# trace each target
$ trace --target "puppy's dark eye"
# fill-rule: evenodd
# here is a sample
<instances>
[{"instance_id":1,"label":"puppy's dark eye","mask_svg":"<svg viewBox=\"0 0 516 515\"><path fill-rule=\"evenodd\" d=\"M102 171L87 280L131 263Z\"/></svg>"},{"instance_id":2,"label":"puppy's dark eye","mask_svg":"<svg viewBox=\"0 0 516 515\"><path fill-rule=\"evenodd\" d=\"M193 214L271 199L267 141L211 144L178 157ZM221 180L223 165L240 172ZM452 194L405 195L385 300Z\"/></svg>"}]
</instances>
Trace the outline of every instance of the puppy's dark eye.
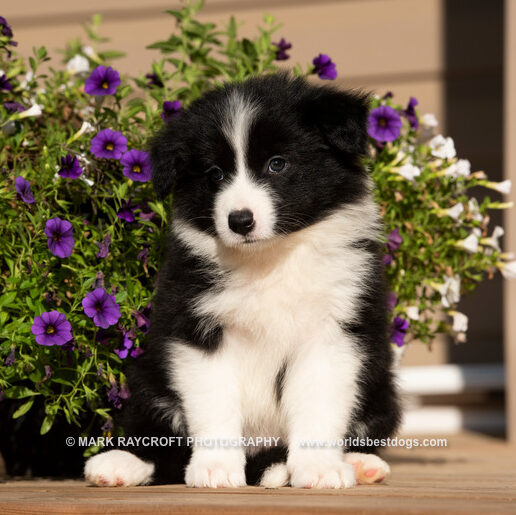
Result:
<instances>
[{"instance_id":1,"label":"puppy's dark eye","mask_svg":"<svg viewBox=\"0 0 516 515\"><path fill-rule=\"evenodd\" d=\"M224 174L222 170L217 166L212 166L206 172L210 181L214 184L217 184L224 180Z\"/></svg>"},{"instance_id":2,"label":"puppy's dark eye","mask_svg":"<svg viewBox=\"0 0 516 515\"><path fill-rule=\"evenodd\" d=\"M284 170L286 166L286 162L283 158L277 157L275 157L270 160L268 167L268 171L274 173L278 173Z\"/></svg>"}]
</instances>

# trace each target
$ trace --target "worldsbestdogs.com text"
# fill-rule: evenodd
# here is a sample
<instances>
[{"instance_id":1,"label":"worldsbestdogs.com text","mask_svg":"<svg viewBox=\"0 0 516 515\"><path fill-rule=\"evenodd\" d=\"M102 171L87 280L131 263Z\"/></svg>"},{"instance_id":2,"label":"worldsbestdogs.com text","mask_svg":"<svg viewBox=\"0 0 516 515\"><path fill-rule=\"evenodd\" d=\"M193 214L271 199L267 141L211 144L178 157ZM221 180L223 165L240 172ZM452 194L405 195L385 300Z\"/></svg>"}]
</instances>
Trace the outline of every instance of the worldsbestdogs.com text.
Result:
<instances>
[{"instance_id":1,"label":"worldsbestdogs.com text","mask_svg":"<svg viewBox=\"0 0 516 515\"><path fill-rule=\"evenodd\" d=\"M218 438L184 437L180 436L174 437L141 436L125 437L121 436L111 437L81 437L77 438L71 437L66 437L66 445L70 447L77 445L83 447L111 447L115 448L132 447L169 447L173 446L186 447L221 448L238 447L276 447L284 444L279 437L258 436L252 437ZM447 439L443 438L402 438L398 437L382 439L356 438L343 438L336 440L303 440L298 442L298 446L302 448L325 448L340 447L344 448L362 446L373 447L404 447L408 449L419 447L447 447Z\"/></svg>"}]
</instances>

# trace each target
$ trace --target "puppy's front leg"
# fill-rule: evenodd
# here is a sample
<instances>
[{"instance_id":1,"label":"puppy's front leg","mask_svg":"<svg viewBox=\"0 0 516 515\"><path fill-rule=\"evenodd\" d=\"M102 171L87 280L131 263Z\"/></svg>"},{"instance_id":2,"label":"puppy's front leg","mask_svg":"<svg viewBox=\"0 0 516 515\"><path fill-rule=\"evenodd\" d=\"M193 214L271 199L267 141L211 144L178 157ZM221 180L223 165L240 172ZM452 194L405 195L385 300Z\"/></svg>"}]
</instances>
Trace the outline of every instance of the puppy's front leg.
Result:
<instances>
[{"instance_id":1,"label":"puppy's front leg","mask_svg":"<svg viewBox=\"0 0 516 515\"><path fill-rule=\"evenodd\" d=\"M288 423L288 441L289 447L287 465L290 475L290 482L293 487L308 488L347 488L356 484L353 466L344 461L343 449L336 444L345 435L357 392L356 382L360 363L359 358L350 341L341 333L335 332L335 337L308 344L297 355L296 359L289 364L285 378L282 406L286 410Z\"/></svg>"},{"instance_id":2,"label":"puppy's front leg","mask_svg":"<svg viewBox=\"0 0 516 515\"><path fill-rule=\"evenodd\" d=\"M181 395L188 428L189 436L194 439L191 459L185 471L185 484L192 487L237 487L246 485L244 449L233 444L242 434L242 419L240 407L240 390L233 365L220 349L211 355L192 347L179 343L174 345L173 358L173 385Z\"/></svg>"}]
</instances>

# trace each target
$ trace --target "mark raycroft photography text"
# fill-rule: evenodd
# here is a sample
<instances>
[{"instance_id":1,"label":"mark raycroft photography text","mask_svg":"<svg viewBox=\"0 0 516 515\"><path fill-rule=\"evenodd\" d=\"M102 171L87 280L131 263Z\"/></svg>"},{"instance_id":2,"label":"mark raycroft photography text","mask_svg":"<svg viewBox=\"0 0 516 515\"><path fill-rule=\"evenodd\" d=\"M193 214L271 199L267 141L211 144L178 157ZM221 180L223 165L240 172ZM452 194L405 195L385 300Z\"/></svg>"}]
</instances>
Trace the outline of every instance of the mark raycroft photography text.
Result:
<instances>
[{"instance_id":1,"label":"mark raycroft photography text","mask_svg":"<svg viewBox=\"0 0 516 515\"><path fill-rule=\"evenodd\" d=\"M282 444L279 437L266 437L262 436L250 437L226 438L172 437L143 436L133 437L108 437L66 437L66 445L70 447L77 445L81 447L95 446L100 447L134 447L138 446L149 447L164 447L177 446L214 448L237 447L275 447ZM303 448L362 447L403 447L408 449L426 447L448 447L448 442L446 438L402 438L398 437L381 439L363 438L356 437L331 440L301 440L298 445Z\"/></svg>"}]
</instances>

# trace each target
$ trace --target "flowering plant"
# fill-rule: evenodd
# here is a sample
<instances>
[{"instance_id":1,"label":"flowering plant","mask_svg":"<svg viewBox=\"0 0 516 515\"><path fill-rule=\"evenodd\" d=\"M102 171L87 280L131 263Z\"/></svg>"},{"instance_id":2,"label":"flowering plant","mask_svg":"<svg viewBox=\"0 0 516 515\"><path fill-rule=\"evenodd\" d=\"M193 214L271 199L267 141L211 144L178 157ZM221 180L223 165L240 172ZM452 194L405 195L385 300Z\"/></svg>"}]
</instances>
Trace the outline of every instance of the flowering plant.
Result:
<instances>
[{"instance_id":1,"label":"flowering plant","mask_svg":"<svg viewBox=\"0 0 516 515\"><path fill-rule=\"evenodd\" d=\"M291 44L283 39L274 44L270 39L277 28L272 17L266 16L257 39L238 38L236 22L232 17L225 29L194 19L202 2L169 12L177 22L177 31L167 39L149 46L162 54L145 76L125 79L109 63L120 53L99 51L99 16L87 28L89 46L73 40L64 51L65 67L43 73L40 66L50 60L44 48L36 49L27 63L13 52L13 32L7 21L0 17L0 144L1 170L0 204L1 284L0 307L0 401L14 400L14 418L25 416L36 403L43 411L40 432L47 433L59 416L84 431L113 431L113 416L129 396L124 373L125 364L145 352L144 336L148 329L152 292L169 206L155 200L150 183L150 166L145 139L192 101L218 83L276 70L278 61L286 61ZM384 261L392 290L389 301L393 310L392 343L402 346L406 335L429 342L438 331L465 332L465 320L453 311L462 291L468 291L497 267L506 275L516 274L514 262L506 263L497 241L503 231L497 227L489 237L487 210L508 207L486 198L480 204L466 194L471 186L481 185L504 192L509 183L493 184L480 172L470 174L468 161L456 160L452 139L429 135L435 123L429 116L418 119L413 98L405 110L387 97L374 99L369 119L372 153L366 160L376 182L376 194L387 226ZM308 67L294 66L295 75L315 74L322 80L336 79L337 67L328 55L319 53ZM436 319L436 310L445 307L455 319L452 327Z\"/></svg>"}]
</instances>

